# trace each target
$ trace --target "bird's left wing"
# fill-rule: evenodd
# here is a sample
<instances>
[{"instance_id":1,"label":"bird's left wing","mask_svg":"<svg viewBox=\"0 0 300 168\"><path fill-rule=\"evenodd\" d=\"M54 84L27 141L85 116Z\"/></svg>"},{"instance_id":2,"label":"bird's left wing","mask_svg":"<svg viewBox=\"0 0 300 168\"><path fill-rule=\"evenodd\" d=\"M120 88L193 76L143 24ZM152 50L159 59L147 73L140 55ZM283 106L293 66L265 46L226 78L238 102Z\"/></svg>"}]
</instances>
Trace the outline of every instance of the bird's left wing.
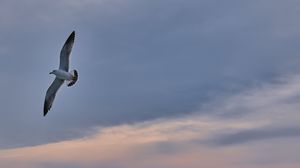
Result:
<instances>
[{"instance_id":1,"label":"bird's left wing","mask_svg":"<svg viewBox=\"0 0 300 168\"><path fill-rule=\"evenodd\" d=\"M68 38L65 43L61 51L60 56L60 62L59 69L63 70L67 72L68 72L69 68L69 59L72 49L74 43L75 35L75 31L73 31Z\"/></svg>"},{"instance_id":2,"label":"bird's left wing","mask_svg":"<svg viewBox=\"0 0 300 168\"><path fill-rule=\"evenodd\" d=\"M45 97L44 106L44 117L47 114L50 109L52 105L57 92L60 87L64 82L65 81L57 78L55 78L55 79L52 83L48 89Z\"/></svg>"}]
</instances>

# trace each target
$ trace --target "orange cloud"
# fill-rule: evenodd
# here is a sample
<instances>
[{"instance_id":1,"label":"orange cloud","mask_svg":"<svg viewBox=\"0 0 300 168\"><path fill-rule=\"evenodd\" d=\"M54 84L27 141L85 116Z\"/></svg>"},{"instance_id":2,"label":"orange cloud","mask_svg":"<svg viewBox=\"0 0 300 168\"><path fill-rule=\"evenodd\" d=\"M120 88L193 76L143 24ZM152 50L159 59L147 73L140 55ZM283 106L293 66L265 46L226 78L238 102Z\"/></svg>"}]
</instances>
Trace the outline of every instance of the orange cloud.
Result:
<instances>
[{"instance_id":1,"label":"orange cloud","mask_svg":"<svg viewBox=\"0 0 300 168\"><path fill-rule=\"evenodd\" d=\"M196 119L186 118L181 120L175 119L166 121L161 120L133 125L126 125L100 129L99 133L91 137L87 137L80 139L31 147L20 148L0 151L0 166L7 165L14 163L19 163L9 167L19 168L29 164L30 167L39 166L49 163L62 164L60 165L70 164L81 165L84 167L96 165L113 165L123 167L134 167L145 168L149 165L154 165L166 167L178 167L195 168L202 164L208 167L217 167L230 161L230 155L226 154L228 150L223 150L213 151L203 145L188 143L196 138L198 140L207 138L207 136L220 129L220 127L230 129L234 129L253 127L250 123L222 123L199 117ZM164 147L169 144L173 144L170 148L175 148L173 152L165 152ZM232 155L241 156L243 155L238 151L230 149Z\"/></svg>"},{"instance_id":2,"label":"orange cloud","mask_svg":"<svg viewBox=\"0 0 300 168\"><path fill-rule=\"evenodd\" d=\"M300 92L299 77L289 83L282 85L272 85L229 98L224 101L210 104L209 110L216 114L221 114L233 112L238 112L242 109L250 113L244 117L229 119L200 115L196 114L173 119L152 121L130 125L124 125L106 128L98 128L98 133L93 136L84 138L56 143L37 146L5 150L0 150L0 167L21 168L25 167L36 168L57 165L61 167L66 167L66 165L75 165L81 167L92 167L137 168L151 168L155 167L172 168L197 168L201 167L210 168L254 168L258 167L271 168L294 168L299 167L299 156L300 147L297 147L298 141L298 137L281 137L278 139L264 139L254 143L240 144L228 146L215 146L205 143L213 137L224 134L237 133L241 131L254 129L258 130L266 126L274 128L282 126L292 126L299 123L299 103L295 101L289 101L294 97L299 95Z\"/></svg>"}]
</instances>

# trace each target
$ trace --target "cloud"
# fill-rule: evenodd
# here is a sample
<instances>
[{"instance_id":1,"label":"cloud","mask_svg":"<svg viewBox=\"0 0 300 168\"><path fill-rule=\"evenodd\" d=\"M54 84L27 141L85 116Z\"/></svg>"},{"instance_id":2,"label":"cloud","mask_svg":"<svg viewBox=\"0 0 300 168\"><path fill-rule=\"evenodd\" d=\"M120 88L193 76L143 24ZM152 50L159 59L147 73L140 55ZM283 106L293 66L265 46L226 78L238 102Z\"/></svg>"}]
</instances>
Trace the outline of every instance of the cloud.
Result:
<instances>
[{"instance_id":1,"label":"cloud","mask_svg":"<svg viewBox=\"0 0 300 168\"><path fill-rule=\"evenodd\" d=\"M137 167L141 168L158 167L186 167L191 168L204 167L215 168L220 166L237 168L242 167L248 168L257 167L277 168L282 167L293 168L299 166L299 149L296 144L299 140L299 126L298 101L294 98L300 96L300 88L298 84L300 79L299 75L282 78L273 84L265 84L258 87L209 104L195 113L171 118L158 119L145 122L139 122L131 125L125 124L119 126L95 128L95 134L81 138L49 144L4 150L0 150L0 166L6 166L17 168L27 164L33 167L44 167L51 166L62 167L75 165L79 167L107 167L122 168ZM239 117L227 117L231 113L240 113ZM205 114L202 110L208 110Z\"/></svg>"},{"instance_id":2,"label":"cloud","mask_svg":"<svg viewBox=\"0 0 300 168\"><path fill-rule=\"evenodd\" d=\"M155 1L123 0L81 1L77 0L45 1L30 0L25 2L2 0L0 4L0 76L0 108L0 149L0 161L1 167L128 167L146 168L151 167L225 167L284 167L299 167L297 142L298 138L300 80L298 75L286 76L299 72L299 52L298 41L300 33L299 14L299 2L295 0L285 2L277 0L254 1L248 2L201 0L167 0ZM72 68L78 69L80 76L78 83L73 88L60 90L50 114L47 118L42 118L42 107L46 90L53 78L48 76L48 72L57 67L59 51L67 35L75 29L77 33L75 45L72 55Z\"/></svg>"},{"instance_id":3,"label":"cloud","mask_svg":"<svg viewBox=\"0 0 300 168\"><path fill-rule=\"evenodd\" d=\"M214 103L216 99L224 99L262 83L270 82L278 76L299 70L298 46L297 41L299 35L298 10L298 2L266 1L237 2L233 1L220 2L208 0L199 1L191 0L186 1L176 0L150 1L129 0L77 1L42 1L32 0L24 2L4 0L0 2L0 55L1 92L0 103L1 108L0 131L1 138L0 149L48 143L79 138L90 134L92 127L109 126L140 122L161 118L167 118L197 112L209 115L219 111L224 112L222 117L235 118L255 110L246 106L246 100L243 101L244 105L229 107L220 104L224 109L197 110L206 104ZM77 33L76 40L72 56L72 68L78 69L80 78L76 86L70 89L62 88L58 94L50 114L46 119L42 118L42 109L45 93L53 78L48 76L48 72L57 67L59 51L67 35L75 29ZM240 102L238 98L230 100ZM260 101L255 104L253 99L253 105L259 105ZM285 108L292 108L286 105Z\"/></svg>"},{"instance_id":4,"label":"cloud","mask_svg":"<svg viewBox=\"0 0 300 168\"><path fill-rule=\"evenodd\" d=\"M25 165L30 165L34 167L49 165L59 165L63 167L70 164L82 167L97 167L101 166L114 167L147 167L151 166L164 167L181 167L185 165L188 167L193 167L200 164L205 165L215 166L226 163L226 159L218 159L220 163L211 162L213 158L209 155L201 152L209 150L204 147L199 149L194 145L185 142L209 134L209 130L213 130L216 123L203 120L203 122L190 120L179 120L175 119L168 121L155 121L146 123L142 123L132 126L126 125L102 129L100 129L99 133L93 136L80 139L32 147L20 148L0 151L0 165L10 165L10 167L21 167ZM188 130L191 125L196 130ZM199 130L203 130L201 136L199 136ZM240 127L234 124L231 127Z\"/></svg>"},{"instance_id":5,"label":"cloud","mask_svg":"<svg viewBox=\"0 0 300 168\"><path fill-rule=\"evenodd\" d=\"M219 145L234 145L242 143L252 142L252 143L258 140L266 140L276 138L286 138L291 137L291 138L295 137L296 138L300 136L300 128L298 127L293 127L289 128L270 128L272 129L264 128L266 129L261 128L257 130L245 130L237 133L216 137L215 138L216 142L213 142Z\"/></svg>"}]
</instances>

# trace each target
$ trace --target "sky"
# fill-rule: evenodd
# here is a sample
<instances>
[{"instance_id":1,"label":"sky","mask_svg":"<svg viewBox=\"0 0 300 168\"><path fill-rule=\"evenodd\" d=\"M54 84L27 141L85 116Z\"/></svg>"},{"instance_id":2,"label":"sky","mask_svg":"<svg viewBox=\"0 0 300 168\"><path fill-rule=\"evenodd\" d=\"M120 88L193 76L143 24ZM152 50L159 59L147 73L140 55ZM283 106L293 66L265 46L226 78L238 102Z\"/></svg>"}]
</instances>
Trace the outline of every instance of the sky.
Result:
<instances>
[{"instance_id":1,"label":"sky","mask_svg":"<svg viewBox=\"0 0 300 168\"><path fill-rule=\"evenodd\" d=\"M248 1L226 0L89 0L0 0L0 134L0 167L21 168L25 167L38 168L166 168L258 168L298 168L300 164L300 149L298 143L300 139L300 103L300 65L299 49L300 41L300 2L296 0L256 0ZM66 39L73 30L77 31L71 57L70 69L76 69L80 75L77 83L71 87L62 86L57 94L51 111L43 118L43 105L46 91L55 77L48 73L58 68L60 50Z\"/></svg>"}]
</instances>

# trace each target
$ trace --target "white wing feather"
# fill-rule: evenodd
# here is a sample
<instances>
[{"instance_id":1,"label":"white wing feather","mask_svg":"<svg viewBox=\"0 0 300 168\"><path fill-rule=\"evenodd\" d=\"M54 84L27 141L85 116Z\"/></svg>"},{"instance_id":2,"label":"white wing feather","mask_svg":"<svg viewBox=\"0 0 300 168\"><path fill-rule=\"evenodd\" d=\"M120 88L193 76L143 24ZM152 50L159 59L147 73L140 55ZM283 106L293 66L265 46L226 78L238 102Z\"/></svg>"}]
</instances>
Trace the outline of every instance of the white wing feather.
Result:
<instances>
[{"instance_id":1,"label":"white wing feather","mask_svg":"<svg viewBox=\"0 0 300 168\"><path fill-rule=\"evenodd\" d=\"M60 56L60 62L59 69L68 72L69 68L69 59L72 49L74 43L75 35L75 31L73 31L68 38L65 43L61 51ZM47 114L51 107L55 98L56 94L58 90L64 82L65 81L57 78L55 78L55 79L52 83L48 89L45 97L44 106L44 116Z\"/></svg>"},{"instance_id":2,"label":"white wing feather","mask_svg":"<svg viewBox=\"0 0 300 168\"><path fill-rule=\"evenodd\" d=\"M71 53L74 42L75 36L75 31L73 31L68 38L65 43L61 51L60 56L60 62L59 69L63 70L67 72L68 72L69 68L69 61L70 53Z\"/></svg>"},{"instance_id":3,"label":"white wing feather","mask_svg":"<svg viewBox=\"0 0 300 168\"><path fill-rule=\"evenodd\" d=\"M57 78L55 78L55 79L52 83L48 89L45 97L44 106L44 117L47 114L50 109L52 105L57 92L60 87L64 82L65 81Z\"/></svg>"}]
</instances>

